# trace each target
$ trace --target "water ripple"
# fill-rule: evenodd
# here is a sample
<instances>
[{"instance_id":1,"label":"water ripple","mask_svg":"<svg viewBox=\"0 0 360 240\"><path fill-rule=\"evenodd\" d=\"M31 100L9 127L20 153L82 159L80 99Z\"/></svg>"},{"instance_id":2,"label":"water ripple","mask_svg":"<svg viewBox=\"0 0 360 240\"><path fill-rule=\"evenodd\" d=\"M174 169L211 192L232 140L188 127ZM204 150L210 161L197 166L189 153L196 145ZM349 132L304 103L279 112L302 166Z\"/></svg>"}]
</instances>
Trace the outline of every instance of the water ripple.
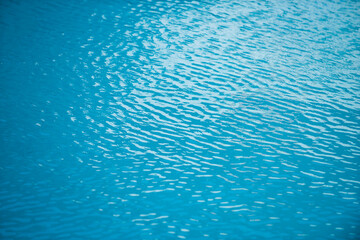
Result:
<instances>
[{"instance_id":1,"label":"water ripple","mask_svg":"<svg viewBox=\"0 0 360 240\"><path fill-rule=\"evenodd\" d=\"M0 119L2 148L0 169L2 178L0 194L1 210L0 235L5 239L291 239L359 239L359 213L360 100L359 4L355 2L327 1L264 1L160 1L154 0L103 2L81 1L76 4L56 1L49 3L40 0L33 3L0 2L2 35L0 39L1 111Z\"/></svg>"}]
</instances>

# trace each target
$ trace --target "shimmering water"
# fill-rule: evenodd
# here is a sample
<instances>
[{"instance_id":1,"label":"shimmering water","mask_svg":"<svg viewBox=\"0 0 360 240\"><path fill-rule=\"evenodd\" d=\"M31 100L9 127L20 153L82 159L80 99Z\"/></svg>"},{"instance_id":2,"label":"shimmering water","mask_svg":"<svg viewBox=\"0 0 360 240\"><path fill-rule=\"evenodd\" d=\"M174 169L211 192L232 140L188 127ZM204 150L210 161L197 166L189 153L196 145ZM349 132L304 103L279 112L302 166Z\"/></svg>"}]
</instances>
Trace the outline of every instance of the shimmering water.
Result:
<instances>
[{"instance_id":1,"label":"shimmering water","mask_svg":"<svg viewBox=\"0 0 360 240\"><path fill-rule=\"evenodd\" d=\"M0 125L1 129L0 178L0 235L2 239L285 239L360 239L359 189L360 131L360 1L285 1L280 0L258 1L223 0L217 1L155 0L83 1L3 0L0 4Z\"/></svg>"}]
</instances>

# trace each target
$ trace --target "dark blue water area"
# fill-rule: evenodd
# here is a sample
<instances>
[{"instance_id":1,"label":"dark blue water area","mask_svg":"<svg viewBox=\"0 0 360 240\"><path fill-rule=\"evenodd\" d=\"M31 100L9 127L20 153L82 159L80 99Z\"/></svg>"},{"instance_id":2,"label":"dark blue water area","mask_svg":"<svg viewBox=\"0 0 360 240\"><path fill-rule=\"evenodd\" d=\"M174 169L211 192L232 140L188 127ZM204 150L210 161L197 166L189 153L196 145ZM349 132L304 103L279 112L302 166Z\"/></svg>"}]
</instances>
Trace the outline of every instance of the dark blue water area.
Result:
<instances>
[{"instance_id":1,"label":"dark blue water area","mask_svg":"<svg viewBox=\"0 0 360 240\"><path fill-rule=\"evenodd\" d=\"M360 147L360 1L321 0L290 1L280 0L258 1L223 0L216 1L158 0L79 1L1 0L0 6L0 239L294 239L360 239L359 173Z\"/></svg>"}]
</instances>

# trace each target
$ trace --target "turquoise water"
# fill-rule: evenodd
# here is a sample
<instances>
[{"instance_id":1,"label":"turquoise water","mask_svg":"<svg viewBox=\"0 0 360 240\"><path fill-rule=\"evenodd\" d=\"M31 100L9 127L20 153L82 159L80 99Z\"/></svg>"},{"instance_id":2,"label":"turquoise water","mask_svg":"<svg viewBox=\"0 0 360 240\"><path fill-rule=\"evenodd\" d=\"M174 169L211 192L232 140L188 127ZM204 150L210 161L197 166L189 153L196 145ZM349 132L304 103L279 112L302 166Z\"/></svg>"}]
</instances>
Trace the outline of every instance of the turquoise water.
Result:
<instances>
[{"instance_id":1,"label":"turquoise water","mask_svg":"<svg viewBox=\"0 0 360 240\"><path fill-rule=\"evenodd\" d=\"M0 2L0 160L0 239L282 239L360 239L359 189L360 131L360 1L239 1L231 0L209 1L133 1L24 1L5 1Z\"/></svg>"}]
</instances>

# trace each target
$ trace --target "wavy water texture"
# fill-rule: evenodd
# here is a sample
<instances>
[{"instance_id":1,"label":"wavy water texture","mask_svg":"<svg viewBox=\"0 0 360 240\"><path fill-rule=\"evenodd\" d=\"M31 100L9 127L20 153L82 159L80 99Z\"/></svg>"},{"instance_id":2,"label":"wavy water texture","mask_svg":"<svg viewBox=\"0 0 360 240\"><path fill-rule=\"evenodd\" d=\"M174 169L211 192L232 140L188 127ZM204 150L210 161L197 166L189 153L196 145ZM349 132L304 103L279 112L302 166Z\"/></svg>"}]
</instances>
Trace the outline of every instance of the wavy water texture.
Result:
<instances>
[{"instance_id":1,"label":"wavy water texture","mask_svg":"<svg viewBox=\"0 0 360 240\"><path fill-rule=\"evenodd\" d=\"M158 0L98 1L39 1L4 1L0 3L0 78L1 175L0 190L0 235L2 239L359 239L360 216L359 212L360 106L360 5L358 1L239 1L231 0L209 1L162 1Z\"/></svg>"}]
</instances>

